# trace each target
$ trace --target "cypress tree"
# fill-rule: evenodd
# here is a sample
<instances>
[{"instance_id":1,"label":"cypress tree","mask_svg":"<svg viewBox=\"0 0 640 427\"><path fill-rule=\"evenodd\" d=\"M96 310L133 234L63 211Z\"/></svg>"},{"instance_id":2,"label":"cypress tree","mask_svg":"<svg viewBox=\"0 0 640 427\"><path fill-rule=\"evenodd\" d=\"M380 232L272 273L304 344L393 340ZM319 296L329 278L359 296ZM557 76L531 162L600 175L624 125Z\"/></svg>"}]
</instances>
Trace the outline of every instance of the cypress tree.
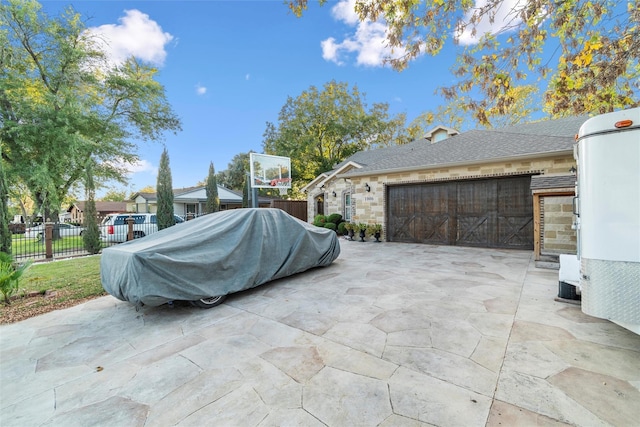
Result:
<instances>
[{"instance_id":1,"label":"cypress tree","mask_svg":"<svg viewBox=\"0 0 640 427\"><path fill-rule=\"evenodd\" d=\"M11 255L12 235L9 229L8 195L8 189L4 169L4 161L0 158L0 233L0 252L4 252Z\"/></svg>"},{"instance_id":2,"label":"cypress tree","mask_svg":"<svg viewBox=\"0 0 640 427\"><path fill-rule=\"evenodd\" d=\"M97 212L95 202L95 188L91 163L90 161L86 168L86 179L85 183L86 201L83 216L83 225L85 229L82 234L84 247L90 254L96 254L101 250L102 246L99 227L97 221Z\"/></svg>"},{"instance_id":3,"label":"cypress tree","mask_svg":"<svg viewBox=\"0 0 640 427\"><path fill-rule=\"evenodd\" d=\"M215 175L215 171L213 162L210 162L209 172L206 183L206 197L207 197L205 209L205 213L212 213L220 211L220 202L218 192L217 184L217 180Z\"/></svg>"},{"instance_id":4,"label":"cypress tree","mask_svg":"<svg viewBox=\"0 0 640 427\"><path fill-rule=\"evenodd\" d=\"M157 196L157 221L158 231L169 227L175 225L174 209L173 202L172 178L169 163L169 156L165 146L165 148L161 156L157 180L156 192Z\"/></svg>"},{"instance_id":5,"label":"cypress tree","mask_svg":"<svg viewBox=\"0 0 640 427\"><path fill-rule=\"evenodd\" d=\"M242 187L242 195L243 193L242 206L244 208L248 208L249 206L249 184L248 180L245 175Z\"/></svg>"}]
</instances>

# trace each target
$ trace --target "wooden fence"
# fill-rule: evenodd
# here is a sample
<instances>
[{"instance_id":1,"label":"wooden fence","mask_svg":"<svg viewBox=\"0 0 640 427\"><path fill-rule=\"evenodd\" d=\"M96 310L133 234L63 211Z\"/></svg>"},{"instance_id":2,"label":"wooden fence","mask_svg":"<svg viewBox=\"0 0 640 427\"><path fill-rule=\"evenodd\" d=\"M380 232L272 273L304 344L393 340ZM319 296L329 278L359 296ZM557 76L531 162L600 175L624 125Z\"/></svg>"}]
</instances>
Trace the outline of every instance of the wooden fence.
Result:
<instances>
[{"instance_id":1,"label":"wooden fence","mask_svg":"<svg viewBox=\"0 0 640 427\"><path fill-rule=\"evenodd\" d=\"M293 216L303 221L308 222L307 213L307 201L289 200L272 200L270 207L273 208L277 208L283 210Z\"/></svg>"}]
</instances>

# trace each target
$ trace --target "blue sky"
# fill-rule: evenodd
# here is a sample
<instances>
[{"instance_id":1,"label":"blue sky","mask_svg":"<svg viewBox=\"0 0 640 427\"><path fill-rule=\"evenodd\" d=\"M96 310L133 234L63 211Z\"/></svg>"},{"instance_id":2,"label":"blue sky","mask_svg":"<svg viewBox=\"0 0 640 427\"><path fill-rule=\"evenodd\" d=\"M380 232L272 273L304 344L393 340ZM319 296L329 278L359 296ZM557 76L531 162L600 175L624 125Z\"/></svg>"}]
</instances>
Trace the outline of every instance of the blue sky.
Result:
<instances>
[{"instance_id":1,"label":"blue sky","mask_svg":"<svg viewBox=\"0 0 640 427\"><path fill-rule=\"evenodd\" d=\"M384 46L379 37L385 26L379 23L358 24L345 1L330 1L321 8L312 0L309 9L302 18L295 18L281 0L263 1L83 1L70 2L45 1L42 6L52 16L70 4L87 19L90 28L109 40L113 60L132 54L156 65L159 69L158 80L164 85L170 103L183 122L183 131L176 135L168 134L162 143L139 143L140 164L131 170L131 186L114 185L114 189L131 192L156 183L157 168L164 144L168 148L174 188L189 187L206 178L210 162L214 163L216 171L225 170L234 155L252 150L262 153L262 140L267 122L277 123L277 115L289 96L295 97L312 85L320 88L331 80L357 85L370 107L375 102L388 102L392 114L404 112L407 116L407 124L422 112L435 109L443 100L434 93L438 86L448 85L453 81L448 69L454 64L455 47L451 44L438 57L422 57L411 63L408 69L400 73L382 65Z\"/></svg>"}]
</instances>

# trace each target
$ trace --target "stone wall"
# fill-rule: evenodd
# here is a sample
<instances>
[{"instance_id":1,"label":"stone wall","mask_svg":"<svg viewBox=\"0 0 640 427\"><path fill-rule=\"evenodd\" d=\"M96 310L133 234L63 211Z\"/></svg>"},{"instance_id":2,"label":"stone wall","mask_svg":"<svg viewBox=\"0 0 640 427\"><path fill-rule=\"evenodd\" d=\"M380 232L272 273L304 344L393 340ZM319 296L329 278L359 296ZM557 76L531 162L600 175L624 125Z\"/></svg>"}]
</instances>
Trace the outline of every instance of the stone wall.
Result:
<instances>
[{"instance_id":1,"label":"stone wall","mask_svg":"<svg viewBox=\"0 0 640 427\"><path fill-rule=\"evenodd\" d=\"M378 223L385 224L385 185L389 185L401 183L411 183L432 182L455 179L487 178L520 174L535 174L566 173L576 163L571 154L566 156L542 158L537 160L517 161L502 163L498 162L480 165L460 166L396 173L386 173L373 177L351 178L352 200L355 205L353 222ZM371 187L370 193L365 191L365 182ZM338 177L335 181L345 181Z\"/></svg>"},{"instance_id":2,"label":"stone wall","mask_svg":"<svg viewBox=\"0 0 640 427\"><path fill-rule=\"evenodd\" d=\"M576 253L577 242L576 231L571 228L574 221L573 208L573 198L570 196L546 196L542 198L542 207L541 211L543 215L542 228L541 253L545 255L565 253L572 254Z\"/></svg>"}]
</instances>

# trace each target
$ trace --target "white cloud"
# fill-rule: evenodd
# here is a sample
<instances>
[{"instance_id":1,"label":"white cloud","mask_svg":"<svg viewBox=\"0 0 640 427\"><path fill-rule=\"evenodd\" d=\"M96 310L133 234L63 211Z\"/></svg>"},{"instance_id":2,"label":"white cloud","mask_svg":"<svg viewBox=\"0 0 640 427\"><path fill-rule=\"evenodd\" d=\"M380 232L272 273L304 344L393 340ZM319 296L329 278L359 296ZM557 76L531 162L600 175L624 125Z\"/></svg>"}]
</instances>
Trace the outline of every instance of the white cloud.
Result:
<instances>
[{"instance_id":1,"label":"white cloud","mask_svg":"<svg viewBox=\"0 0 640 427\"><path fill-rule=\"evenodd\" d=\"M196 92L198 95L202 95L206 94L207 90L207 88L198 83L196 86Z\"/></svg>"},{"instance_id":2,"label":"white cloud","mask_svg":"<svg viewBox=\"0 0 640 427\"><path fill-rule=\"evenodd\" d=\"M114 65L124 62L128 57L133 56L141 60L159 66L163 65L167 54L165 46L174 39L172 35L162 30L161 26L146 14L134 9L124 11L125 15L118 20L120 24L107 24L87 29L105 42L110 62Z\"/></svg>"},{"instance_id":3,"label":"white cloud","mask_svg":"<svg viewBox=\"0 0 640 427\"><path fill-rule=\"evenodd\" d=\"M356 29L339 42L334 36L321 41L322 58L342 66L352 55L356 55L356 64L374 67L383 66L385 59L402 57L407 51L398 47L392 51L387 42L387 27L384 21L373 22L369 21L360 22L359 18L355 11L355 0L340 0L331 10L332 18ZM504 32L512 31L522 20L513 12L524 7L527 0L503 0L494 11L495 12L494 23L490 22L489 16L485 16L476 26L476 32L474 36L470 28L464 31L453 34L462 45L476 44L483 35L487 33L498 34ZM476 0L475 9L480 8L487 4L487 0ZM465 16L464 21L469 21L473 13L473 10Z\"/></svg>"},{"instance_id":4,"label":"white cloud","mask_svg":"<svg viewBox=\"0 0 640 427\"><path fill-rule=\"evenodd\" d=\"M471 26L463 31L457 31L454 35L458 40L461 45L468 45L477 44L482 36L488 33L493 34L498 34L510 31L522 22L520 18L514 14L514 9L520 9L525 6L525 0L503 0L493 12L495 11L494 22L490 22L490 17L491 13L485 15L475 27L475 34L473 34ZM487 5L487 0L476 0L475 7L477 9ZM463 22L468 22L473 14L473 8L465 17Z\"/></svg>"},{"instance_id":5,"label":"white cloud","mask_svg":"<svg viewBox=\"0 0 640 427\"><path fill-rule=\"evenodd\" d=\"M132 175L138 173L148 173L157 174L158 168L148 161L146 160L138 160L137 162L133 163L124 162L119 159L118 160L108 161L109 165L118 169L123 173L127 175Z\"/></svg>"},{"instance_id":6,"label":"white cloud","mask_svg":"<svg viewBox=\"0 0 640 427\"><path fill-rule=\"evenodd\" d=\"M359 17L355 11L355 0L341 0L333 7L331 11L334 18L340 21L342 21L349 25L354 26L359 23Z\"/></svg>"},{"instance_id":7,"label":"white cloud","mask_svg":"<svg viewBox=\"0 0 640 427\"><path fill-rule=\"evenodd\" d=\"M123 165L127 170L128 174L132 175L139 173L150 173L156 176L158 168L148 161L146 160L140 160L135 163Z\"/></svg>"},{"instance_id":8,"label":"white cloud","mask_svg":"<svg viewBox=\"0 0 640 427\"><path fill-rule=\"evenodd\" d=\"M340 66L344 63L343 58L349 57L352 53L356 54L356 64L375 67L384 66L384 58L398 57L405 53L403 49L396 49L393 53L386 40L387 26L381 21L376 22L368 21L360 22L358 16L355 12L355 0L341 0L331 10L333 17L351 27L355 27L355 33L346 37L343 41L339 42L333 37L327 38L321 42L322 53L323 59L334 62Z\"/></svg>"}]
</instances>

